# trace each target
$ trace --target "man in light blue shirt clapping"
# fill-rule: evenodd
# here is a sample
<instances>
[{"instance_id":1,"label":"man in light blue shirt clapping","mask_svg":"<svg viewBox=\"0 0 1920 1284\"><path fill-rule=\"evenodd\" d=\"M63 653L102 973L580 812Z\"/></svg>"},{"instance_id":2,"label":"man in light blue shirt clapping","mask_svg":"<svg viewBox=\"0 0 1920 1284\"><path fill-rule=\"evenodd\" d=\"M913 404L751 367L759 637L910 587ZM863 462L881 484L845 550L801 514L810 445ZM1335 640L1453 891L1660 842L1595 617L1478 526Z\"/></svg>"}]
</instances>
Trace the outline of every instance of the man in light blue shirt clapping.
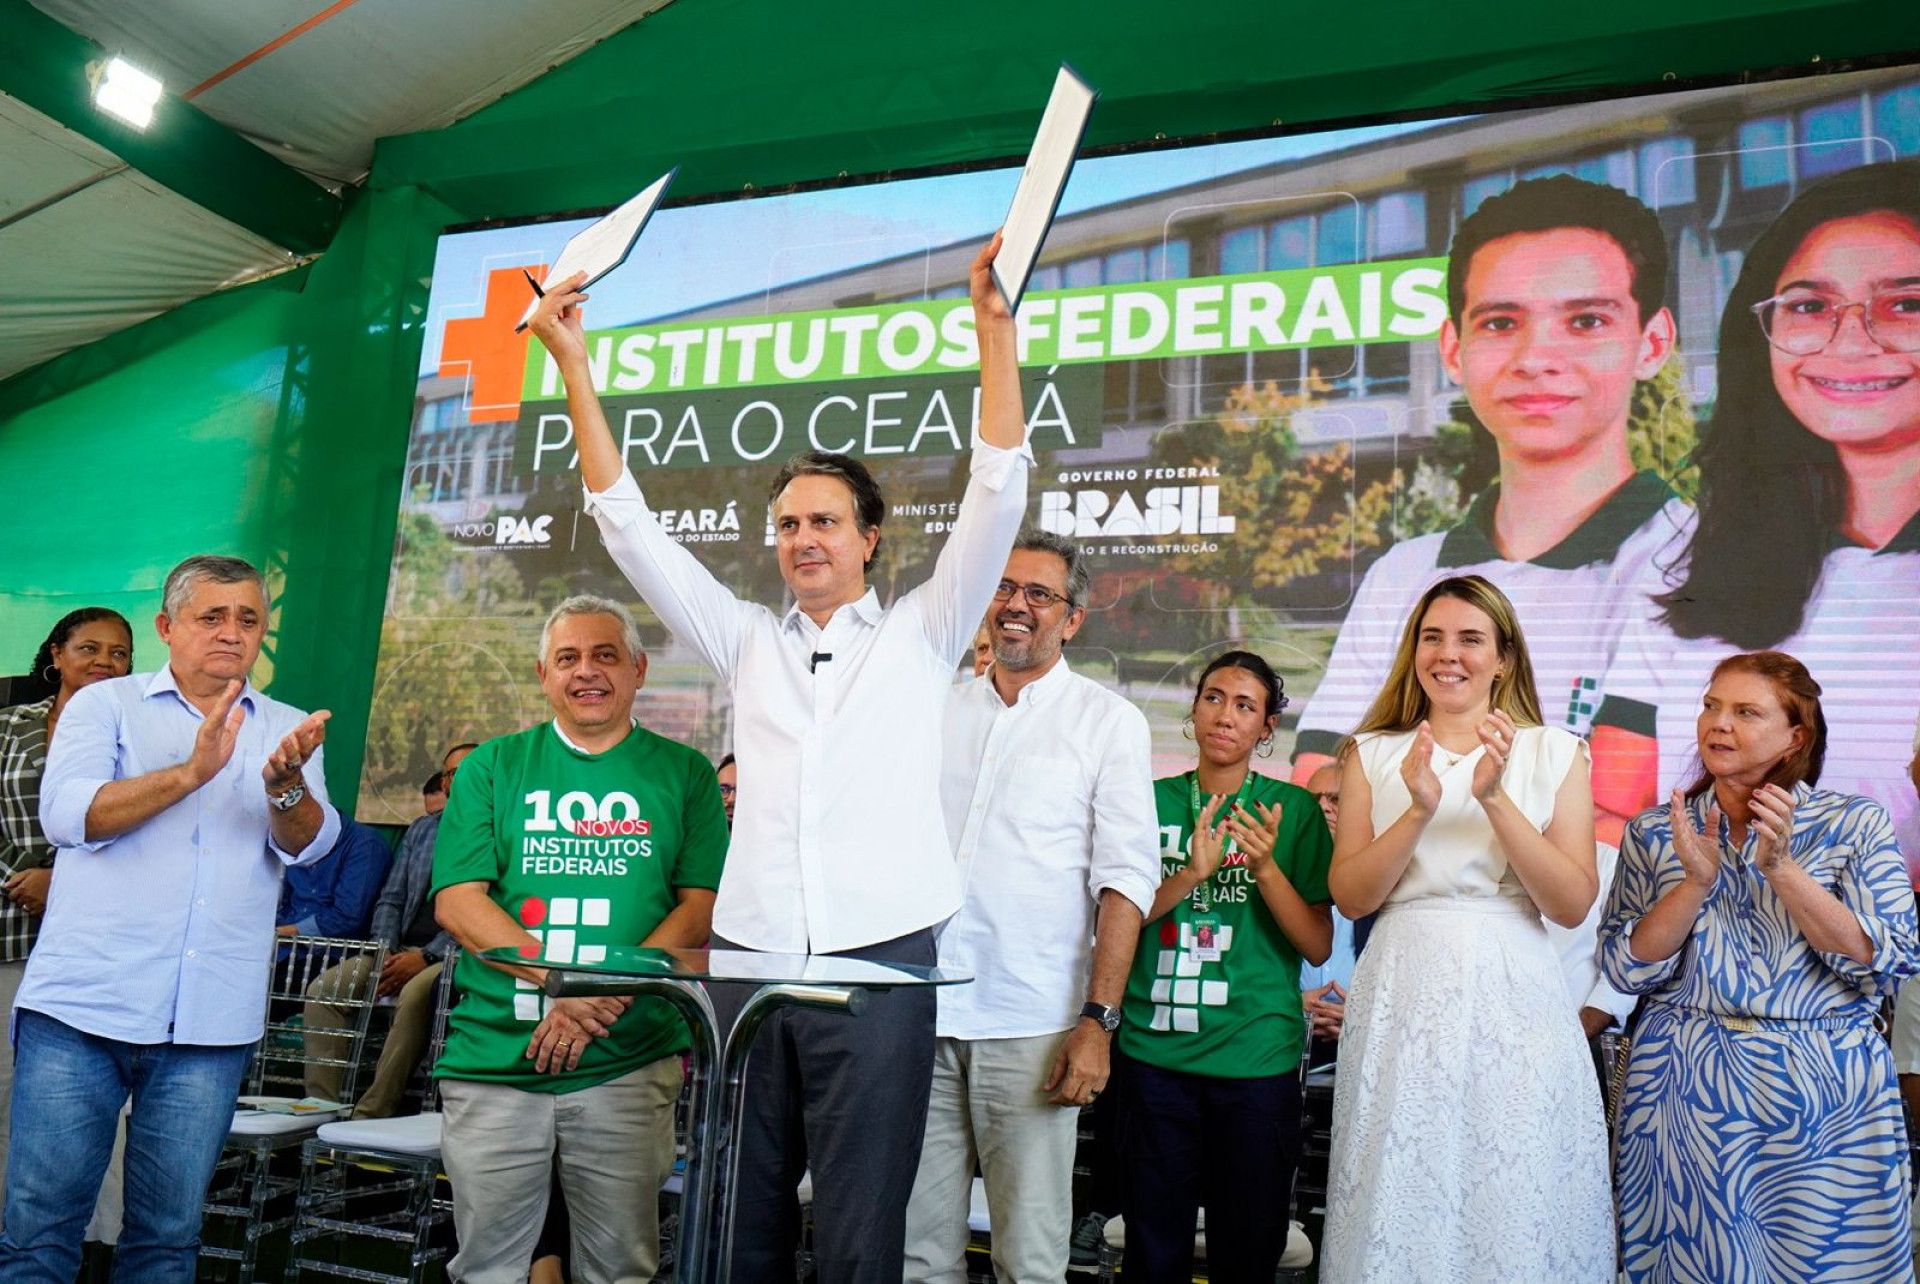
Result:
<instances>
[{"instance_id":1,"label":"man in light blue shirt clapping","mask_svg":"<svg viewBox=\"0 0 1920 1284\"><path fill-rule=\"evenodd\" d=\"M46 765L41 798L42 825L63 858L12 1017L16 1069L0 1280L68 1284L78 1271L82 1235L114 1141L117 1115L131 1095L125 1162L126 1224L116 1253L116 1280L192 1281L204 1193L228 1129L251 1047L261 1036L282 868L320 858L334 846L341 820L326 799L319 755L328 713L306 714L256 692L247 680L265 635L270 605L261 573L238 558L190 557L168 575L156 628L170 655L166 669L97 683L68 703Z\"/></svg>"}]
</instances>

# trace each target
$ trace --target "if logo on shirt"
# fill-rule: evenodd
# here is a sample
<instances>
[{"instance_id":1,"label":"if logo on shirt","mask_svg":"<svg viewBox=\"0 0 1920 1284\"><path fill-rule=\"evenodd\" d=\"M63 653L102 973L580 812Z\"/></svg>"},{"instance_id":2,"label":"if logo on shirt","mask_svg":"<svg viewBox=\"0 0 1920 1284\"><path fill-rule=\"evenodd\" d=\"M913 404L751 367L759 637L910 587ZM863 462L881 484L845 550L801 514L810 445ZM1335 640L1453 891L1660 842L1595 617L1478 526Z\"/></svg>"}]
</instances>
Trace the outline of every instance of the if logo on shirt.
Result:
<instances>
[{"instance_id":1,"label":"if logo on shirt","mask_svg":"<svg viewBox=\"0 0 1920 1284\"><path fill-rule=\"evenodd\" d=\"M1154 1005L1150 1026L1151 1030L1198 1033L1201 1025L1201 1010L1206 1007L1223 1007L1228 1003L1229 983L1225 980L1201 980L1202 961L1194 955L1195 944L1207 950L1207 942L1196 942L1192 924L1167 921L1161 925L1161 948L1156 958L1156 976L1149 995ZM1217 950L1221 955L1232 947L1233 925L1221 924L1217 929Z\"/></svg>"},{"instance_id":2,"label":"if logo on shirt","mask_svg":"<svg viewBox=\"0 0 1920 1284\"><path fill-rule=\"evenodd\" d=\"M543 946L542 961L553 964L593 963L603 961L607 953L604 945L578 943L576 928L581 927L604 927L610 923L611 901L607 898L554 897L550 900L531 895L521 903L518 916L523 927ZM533 983L516 977L514 1007L515 1019L526 1022L538 1022L546 1013L549 1002Z\"/></svg>"}]
</instances>

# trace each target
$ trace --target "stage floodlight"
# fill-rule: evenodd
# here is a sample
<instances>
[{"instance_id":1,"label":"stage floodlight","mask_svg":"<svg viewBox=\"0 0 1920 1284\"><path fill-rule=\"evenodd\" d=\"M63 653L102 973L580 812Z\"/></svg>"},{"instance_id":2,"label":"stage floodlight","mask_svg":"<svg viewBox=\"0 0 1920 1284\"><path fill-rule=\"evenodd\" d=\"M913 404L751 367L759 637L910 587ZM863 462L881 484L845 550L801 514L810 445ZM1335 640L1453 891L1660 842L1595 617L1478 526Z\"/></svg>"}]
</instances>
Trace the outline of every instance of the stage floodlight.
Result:
<instances>
[{"instance_id":1,"label":"stage floodlight","mask_svg":"<svg viewBox=\"0 0 1920 1284\"><path fill-rule=\"evenodd\" d=\"M140 129L146 129L152 122L155 107L163 91L161 81L116 56L109 61L95 84L94 101L99 108Z\"/></svg>"}]
</instances>

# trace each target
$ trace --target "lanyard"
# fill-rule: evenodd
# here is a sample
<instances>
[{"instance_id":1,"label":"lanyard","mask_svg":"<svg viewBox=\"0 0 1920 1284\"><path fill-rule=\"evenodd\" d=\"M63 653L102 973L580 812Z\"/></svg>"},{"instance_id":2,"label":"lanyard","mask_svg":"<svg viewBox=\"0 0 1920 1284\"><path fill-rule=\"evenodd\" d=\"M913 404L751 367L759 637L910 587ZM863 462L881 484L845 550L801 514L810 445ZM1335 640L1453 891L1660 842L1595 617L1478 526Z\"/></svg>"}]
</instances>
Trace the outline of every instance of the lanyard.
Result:
<instances>
[{"instance_id":1,"label":"lanyard","mask_svg":"<svg viewBox=\"0 0 1920 1284\"><path fill-rule=\"evenodd\" d=\"M1190 800L1189 860L1193 833L1199 830L1202 796L1198 786L1197 771L1188 772ZM1193 906L1197 912L1205 913L1209 908L1211 897L1208 885L1212 880L1211 876L1197 885L1191 895ZM1250 798L1254 774L1249 767L1242 784L1230 803L1222 810L1228 813ZM1237 849L1233 839L1229 836L1223 838L1221 870L1226 868L1225 857ZM1216 824L1220 818L1220 813L1216 813Z\"/></svg>"}]
</instances>

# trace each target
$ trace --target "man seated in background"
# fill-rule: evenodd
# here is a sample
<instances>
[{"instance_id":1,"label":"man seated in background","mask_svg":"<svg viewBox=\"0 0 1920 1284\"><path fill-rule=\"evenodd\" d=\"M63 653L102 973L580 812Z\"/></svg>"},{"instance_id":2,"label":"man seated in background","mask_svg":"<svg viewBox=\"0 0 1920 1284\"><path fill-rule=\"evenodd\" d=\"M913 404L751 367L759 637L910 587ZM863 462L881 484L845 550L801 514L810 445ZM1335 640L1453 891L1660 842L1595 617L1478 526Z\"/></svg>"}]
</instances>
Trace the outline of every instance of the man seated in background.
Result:
<instances>
[{"instance_id":1,"label":"man seated in background","mask_svg":"<svg viewBox=\"0 0 1920 1284\"><path fill-rule=\"evenodd\" d=\"M436 771L422 783L422 801L424 816L437 816L445 809L449 784L444 772Z\"/></svg>"},{"instance_id":2,"label":"man seated in background","mask_svg":"<svg viewBox=\"0 0 1920 1284\"><path fill-rule=\"evenodd\" d=\"M453 939L436 922L430 890L434 848L442 815L435 811L416 820L406 832L373 909L368 938L385 943L388 953L377 983L377 996L397 999L391 1025L371 1082L354 1104L354 1118L384 1118L395 1114L407 1084L429 1041L438 977ZM303 1010L310 1054L326 1055L329 1031L345 1029L351 1020L345 1007L310 1001ZM315 1064L310 1055L306 1087L308 1095L331 1101L339 1099L345 1067ZM354 970L350 980L323 973L309 988L309 994L338 993L338 986L350 986L357 997L365 968L364 960L353 958L339 967ZM461 762L477 745L466 743L448 749L437 777L449 789Z\"/></svg>"},{"instance_id":3,"label":"man seated in background","mask_svg":"<svg viewBox=\"0 0 1920 1284\"><path fill-rule=\"evenodd\" d=\"M1357 926L1334 909L1333 916L1334 934L1331 955L1323 965L1302 965L1303 1008L1309 1024L1310 1039L1324 1043L1337 1040L1341 1032L1348 986L1363 938L1355 931ZM1336 831L1341 770L1338 760L1329 759L1311 774L1304 785L1315 798L1331 832ZM1334 1055L1327 1051L1318 1060L1324 1061Z\"/></svg>"},{"instance_id":4,"label":"man seated in background","mask_svg":"<svg viewBox=\"0 0 1920 1284\"><path fill-rule=\"evenodd\" d=\"M280 935L362 939L366 936L373 905L393 859L386 839L373 828L343 816L339 836L329 853L317 861L288 868L282 884L275 929Z\"/></svg>"},{"instance_id":5,"label":"man seated in background","mask_svg":"<svg viewBox=\"0 0 1920 1284\"><path fill-rule=\"evenodd\" d=\"M734 753L727 753L722 759L716 769L716 775L728 826L730 831L733 825L737 795L738 773L738 765Z\"/></svg>"},{"instance_id":6,"label":"man seated in background","mask_svg":"<svg viewBox=\"0 0 1920 1284\"><path fill-rule=\"evenodd\" d=\"M1543 924L1559 958L1571 1006L1580 1021L1584 1035L1590 1042L1609 1029L1623 1029L1637 1003L1636 997L1614 989L1601 974L1597 957L1597 933L1617 868L1618 850L1602 842L1596 845L1599 894L1585 919L1577 927L1565 928L1548 921Z\"/></svg>"}]
</instances>

